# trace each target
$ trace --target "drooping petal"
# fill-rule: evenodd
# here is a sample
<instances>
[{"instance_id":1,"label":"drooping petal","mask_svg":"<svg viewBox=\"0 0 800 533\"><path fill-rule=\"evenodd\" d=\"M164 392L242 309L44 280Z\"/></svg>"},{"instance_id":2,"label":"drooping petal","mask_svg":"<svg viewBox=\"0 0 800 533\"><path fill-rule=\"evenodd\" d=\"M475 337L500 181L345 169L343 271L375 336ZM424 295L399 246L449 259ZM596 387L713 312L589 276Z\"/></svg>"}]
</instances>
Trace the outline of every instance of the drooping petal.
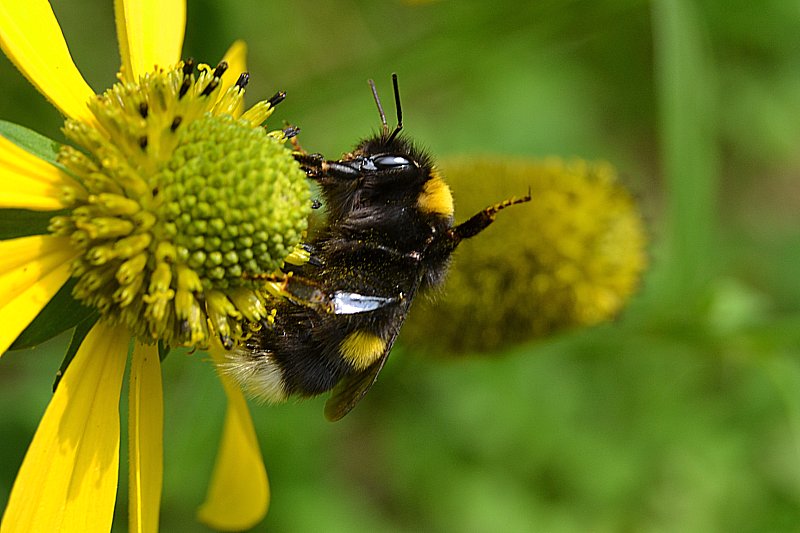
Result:
<instances>
[{"instance_id":1,"label":"drooping petal","mask_svg":"<svg viewBox=\"0 0 800 533\"><path fill-rule=\"evenodd\" d=\"M163 399L160 360L157 347L136 343L133 353L131 368L129 408L129 531L139 533L158 533L159 511L163 472Z\"/></svg>"},{"instance_id":2,"label":"drooping petal","mask_svg":"<svg viewBox=\"0 0 800 533\"><path fill-rule=\"evenodd\" d=\"M71 260L77 255L77 251L71 246L68 238L48 235L39 235L29 237L0 241L0 325L0 355L4 352L69 278Z\"/></svg>"},{"instance_id":3,"label":"drooping petal","mask_svg":"<svg viewBox=\"0 0 800 533\"><path fill-rule=\"evenodd\" d=\"M220 375L228 400L223 432L223 436L205 502L198 510L198 517L200 521L213 528L226 531L237 531L251 528L265 517L269 504L270 493L266 471L250 414L244 397L240 389L231 379L224 375ZM222 348L212 348L211 353L216 361L223 361Z\"/></svg>"},{"instance_id":4,"label":"drooping petal","mask_svg":"<svg viewBox=\"0 0 800 533\"><path fill-rule=\"evenodd\" d=\"M241 73L247 70L246 60L247 52L247 44L242 40L236 40L229 48L222 59L228 64L229 68L223 75L222 88L221 94L236 81Z\"/></svg>"},{"instance_id":5,"label":"drooping petal","mask_svg":"<svg viewBox=\"0 0 800 533\"><path fill-rule=\"evenodd\" d=\"M58 23L47 0L29 0L24 2L17 0L1 0L0 5L0 47L6 55L34 86L55 106L66 116L87 122L94 122L93 116L86 105L95 93L82 77L72 59Z\"/></svg>"},{"instance_id":6,"label":"drooping petal","mask_svg":"<svg viewBox=\"0 0 800 533\"><path fill-rule=\"evenodd\" d=\"M47 408L21 466L12 490L0 529L0 533L44 531L55 532L108 533L111 526L117 487L120 431L119 420L119 400L130 335L124 328L107 326L100 323L89 333L65 374Z\"/></svg>"},{"instance_id":7,"label":"drooping petal","mask_svg":"<svg viewBox=\"0 0 800 533\"><path fill-rule=\"evenodd\" d=\"M4 137L0 136L0 208L20 208L40 210L53 210L62 208L67 206L63 199L62 190L64 186L76 186L74 181L65 173L53 165L39 158L18 146Z\"/></svg>"},{"instance_id":8,"label":"drooping petal","mask_svg":"<svg viewBox=\"0 0 800 533\"><path fill-rule=\"evenodd\" d=\"M125 81L135 81L143 74L154 70L156 66L163 68L175 65L180 59L185 29L186 9L185 0L115 0L115 18L121 58L122 72Z\"/></svg>"},{"instance_id":9,"label":"drooping petal","mask_svg":"<svg viewBox=\"0 0 800 533\"><path fill-rule=\"evenodd\" d=\"M246 43L241 40L236 40L230 47L225 54L223 59L228 65L228 70L223 74L222 79L220 95L224 95L227 90L237 81L240 75L246 71L247 67L246 63L247 47ZM241 101L235 111L234 117L240 116L244 110L244 101Z\"/></svg>"}]
</instances>

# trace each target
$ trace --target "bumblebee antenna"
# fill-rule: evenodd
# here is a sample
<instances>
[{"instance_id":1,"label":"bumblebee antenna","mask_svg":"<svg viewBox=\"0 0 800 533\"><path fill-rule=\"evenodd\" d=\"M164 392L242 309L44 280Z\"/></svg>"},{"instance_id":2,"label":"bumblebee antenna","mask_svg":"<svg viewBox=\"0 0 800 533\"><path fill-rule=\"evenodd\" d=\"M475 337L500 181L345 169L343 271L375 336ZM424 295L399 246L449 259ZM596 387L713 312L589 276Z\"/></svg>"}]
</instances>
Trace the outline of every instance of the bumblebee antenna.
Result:
<instances>
[{"instance_id":1,"label":"bumblebee antenna","mask_svg":"<svg viewBox=\"0 0 800 533\"><path fill-rule=\"evenodd\" d=\"M402 121L402 111L399 91L398 78L396 73L393 73L392 76L394 96L395 96L395 101L397 117L397 125L392 133L389 137L387 142L391 142L398 134L402 130L403 126ZM385 124L385 117L384 122Z\"/></svg>"},{"instance_id":2,"label":"bumblebee antenna","mask_svg":"<svg viewBox=\"0 0 800 533\"><path fill-rule=\"evenodd\" d=\"M388 135L386 143L391 143L403 127L402 122L402 111L399 92L397 73L392 74L393 87L397 117L397 125L390 135L389 133L389 129L385 113L380 100L374 80L370 79L367 81L372 91L374 100L378 109L384 135Z\"/></svg>"},{"instance_id":3,"label":"bumblebee antenna","mask_svg":"<svg viewBox=\"0 0 800 533\"><path fill-rule=\"evenodd\" d=\"M369 78L368 83L372 91L374 100L378 109L384 135L388 133L388 126L385 114L377 90L374 80L370 79Z\"/></svg>"}]
</instances>

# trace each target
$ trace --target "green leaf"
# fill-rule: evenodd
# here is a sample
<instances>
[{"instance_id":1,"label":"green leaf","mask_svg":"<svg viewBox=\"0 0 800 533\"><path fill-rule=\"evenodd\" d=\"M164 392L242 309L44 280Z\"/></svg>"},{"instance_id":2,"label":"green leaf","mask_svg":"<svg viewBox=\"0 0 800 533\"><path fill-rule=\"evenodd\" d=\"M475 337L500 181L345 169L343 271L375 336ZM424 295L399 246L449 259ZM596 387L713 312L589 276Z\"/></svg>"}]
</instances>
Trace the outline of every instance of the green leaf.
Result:
<instances>
[{"instance_id":1,"label":"green leaf","mask_svg":"<svg viewBox=\"0 0 800 533\"><path fill-rule=\"evenodd\" d=\"M171 349L171 347L163 342L164 341L159 340L158 343L158 349L160 361L164 361L168 355Z\"/></svg>"},{"instance_id":2,"label":"green leaf","mask_svg":"<svg viewBox=\"0 0 800 533\"><path fill-rule=\"evenodd\" d=\"M60 167L56 160L61 144L33 131L13 123L0 120L0 134L21 148L44 160L57 165Z\"/></svg>"},{"instance_id":3,"label":"green leaf","mask_svg":"<svg viewBox=\"0 0 800 533\"><path fill-rule=\"evenodd\" d=\"M94 313L76 325L71 341L61 365L56 374L53 386L53 392L55 392L60 381L69 365L76 354L86 336L99 318L99 314Z\"/></svg>"},{"instance_id":4,"label":"green leaf","mask_svg":"<svg viewBox=\"0 0 800 533\"><path fill-rule=\"evenodd\" d=\"M667 195L665 199L665 261L660 262L659 281L651 284L664 292L656 298L662 306L670 306L693 319L699 304L698 296L705 294L709 282L719 269L718 234L716 206L718 201L720 166L719 116L717 71L708 34L708 23L697 3L690 0L658 0L652 3L655 77L660 119L660 156Z\"/></svg>"},{"instance_id":5,"label":"green leaf","mask_svg":"<svg viewBox=\"0 0 800 533\"><path fill-rule=\"evenodd\" d=\"M77 280L71 278L56 294L14 342L10 348L12 350L34 347L75 326L79 323L91 316L98 317L97 312L92 308L83 305L72 296L72 290Z\"/></svg>"},{"instance_id":6,"label":"green leaf","mask_svg":"<svg viewBox=\"0 0 800 533\"><path fill-rule=\"evenodd\" d=\"M54 216L65 214L68 210L48 211L36 211L24 209L0 209L0 240L9 239L44 234L48 233L48 227L50 219Z\"/></svg>"}]
</instances>

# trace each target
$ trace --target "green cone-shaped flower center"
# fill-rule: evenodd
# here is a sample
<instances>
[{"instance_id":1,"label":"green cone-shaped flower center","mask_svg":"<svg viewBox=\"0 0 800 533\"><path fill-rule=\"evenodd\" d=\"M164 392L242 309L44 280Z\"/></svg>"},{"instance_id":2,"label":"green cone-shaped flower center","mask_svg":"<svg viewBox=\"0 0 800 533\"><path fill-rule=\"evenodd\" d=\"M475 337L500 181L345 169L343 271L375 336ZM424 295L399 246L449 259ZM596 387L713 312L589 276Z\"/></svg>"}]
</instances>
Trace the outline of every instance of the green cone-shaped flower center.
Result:
<instances>
[{"instance_id":1,"label":"green cone-shaped flower center","mask_svg":"<svg viewBox=\"0 0 800 533\"><path fill-rule=\"evenodd\" d=\"M273 101L262 102L241 114L245 77L221 94L223 65L214 70L201 67L197 73L191 64L146 75L137 83L118 84L89 104L97 120L96 125L67 120L64 133L83 150L66 147L59 160L78 180L83 187L65 192L72 205L69 214L53 218L50 229L56 234L69 235L82 254L73 264L73 275L78 278L73 295L96 308L109 320L126 324L141 340L162 341L169 345L205 346L214 334L228 347L248 331L246 324L270 318L260 278L276 273L303 236L310 207L308 184L281 131L268 132L260 126L272 111Z\"/></svg>"},{"instance_id":2,"label":"green cone-shaped flower center","mask_svg":"<svg viewBox=\"0 0 800 533\"><path fill-rule=\"evenodd\" d=\"M285 146L266 134L265 130L246 127L228 116L201 118L189 125L180 144L163 170L155 176L154 183L158 188L157 198L161 201L157 211L164 237L174 243L178 260L186 264L198 273L205 289L243 285L243 277L277 270L299 240L307 218L306 200L308 188L304 180L298 178L299 168L293 158L287 156Z\"/></svg>"}]
</instances>

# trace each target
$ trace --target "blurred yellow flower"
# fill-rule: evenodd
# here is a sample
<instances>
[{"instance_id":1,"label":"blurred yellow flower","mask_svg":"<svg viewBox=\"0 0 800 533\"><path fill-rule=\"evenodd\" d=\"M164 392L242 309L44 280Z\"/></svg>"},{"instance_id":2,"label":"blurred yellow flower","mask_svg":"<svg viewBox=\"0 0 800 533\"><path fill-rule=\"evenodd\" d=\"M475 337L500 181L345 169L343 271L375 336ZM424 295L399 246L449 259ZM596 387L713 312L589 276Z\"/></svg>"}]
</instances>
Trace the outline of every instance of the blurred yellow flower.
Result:
<instances>
[{"instance_id":1,"label":"blurred yellow flower","mask_svg":"<svg viewBox=\"0 0 800 533\"><path fill-rule=\"evenodd\" d=\"M540 161L494 157L443 160L441 167L453 188L459 208L468 212L484 204L487 198L502 197L530 186L533 200L526 207L515 211L515 216L499 218L488 231L492 236L464 243L456 254L442 295L432 301L420 302L411 312L399 342L438 352L454 354L487 351L546 336L565 329L595 324L612 318L619 312L638 287L647 263L644 225L634 199L619 182L614 169L606 163L552 159Z\"/></svg>"},{"instance_id":2,"label":"blurred yellow flower","mask_svg":"<svg viewBox=\"0 0 800 533\"><path fill-rule=\"evenodd\" d=\"M72 145L53 150L51 142L14 125L0 124L0 208L24 215L37 212L52 213L48 234L32 234L0 241L0 354L6 351L72 277L73 295L92 311L77 327L65 370L19 470L0 528L1 533L40 531L110 531L117 490L120 430L119 400L126 362L131 352L129 415L130 531L157 531L162 480L163 405L160 360L156 344L210 348L214 358L244 332L242 324L265 319L264 296L245 274L272 272L292 250L305 228L309 193L305 177L286 146L283 131L267 132L261 125L284 95L280 94L243 111L245 45L236 42L217 68L180 61L186 15L184 1L115 1L115 11L121 60L119 83L97 96L75 67L52 9L46 0L1 0L0 5L0 47L23 74L66 118L64 133ZM197 514L209 526L225 530L248 529L264 517L270 500L267 478L248 408L239 388L220 376L229 401L221 446L207 499ZM264 200L274 184L281 197Z\"/></svg>"}]
</instances>

